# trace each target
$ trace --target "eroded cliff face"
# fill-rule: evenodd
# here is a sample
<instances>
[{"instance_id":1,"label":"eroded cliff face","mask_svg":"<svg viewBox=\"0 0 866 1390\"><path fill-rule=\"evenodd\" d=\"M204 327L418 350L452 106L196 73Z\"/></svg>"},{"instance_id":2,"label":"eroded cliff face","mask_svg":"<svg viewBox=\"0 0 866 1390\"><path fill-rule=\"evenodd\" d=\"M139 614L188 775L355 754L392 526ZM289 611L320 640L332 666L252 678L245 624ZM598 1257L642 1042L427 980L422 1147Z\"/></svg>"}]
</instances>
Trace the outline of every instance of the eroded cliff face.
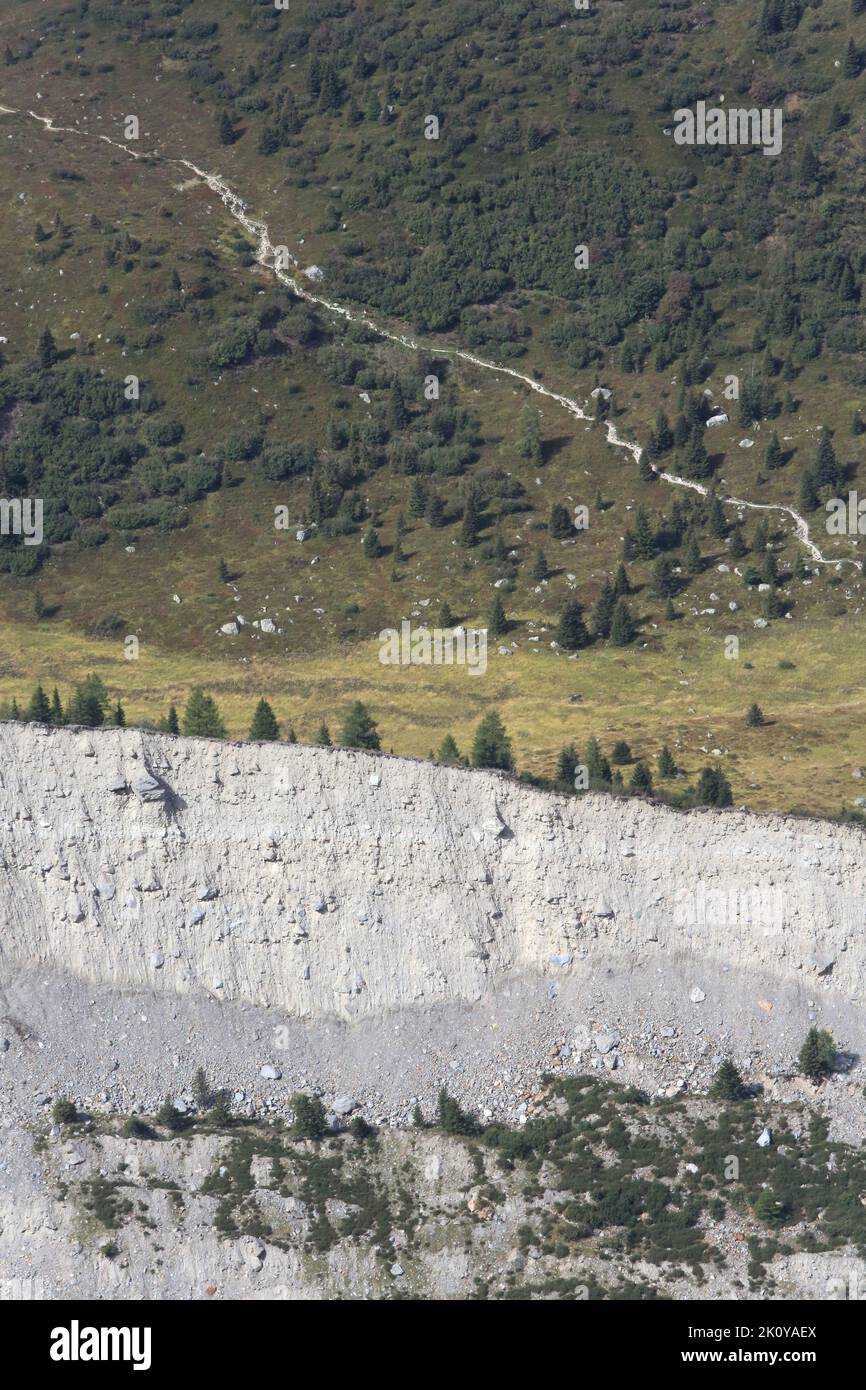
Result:
<instances>
[{"instance_id":1,"label":"eroded cliff face","mask_svg":"<svg viewBox=\"0 0 866 1390\"><path fill-rule=\"evenodd\" d=\"M305 1019L357 1018L407 1006L476 999L510 971L562 977L579 962L680 957L768 969L785 978L821 973L835 989L855 999L864 985L865 840L858 829L793 818L705 812L682 815L641 802L590 796L578 801L541 793L500 776L348 751L185 739L136 730L61 730L0 724L0 957L4 972L35 965L69 969L88 981L250 1001Z\"/></svg>"}]
</instances>

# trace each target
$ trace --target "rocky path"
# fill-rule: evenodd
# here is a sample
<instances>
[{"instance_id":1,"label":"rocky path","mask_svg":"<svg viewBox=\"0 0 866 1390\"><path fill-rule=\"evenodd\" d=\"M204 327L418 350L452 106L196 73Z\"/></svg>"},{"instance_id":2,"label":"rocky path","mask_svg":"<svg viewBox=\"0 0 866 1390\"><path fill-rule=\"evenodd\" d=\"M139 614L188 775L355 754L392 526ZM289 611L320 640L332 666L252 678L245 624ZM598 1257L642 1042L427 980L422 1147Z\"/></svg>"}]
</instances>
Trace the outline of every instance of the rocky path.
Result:
<instances>
[{"instance_id":1,"label":"rocky path","mask_svg":"<svg viewBox=\"0 0 866 1390\"><path fill-rule=\"evenodd\" d=\"M218 196L228 212L257 242L256 261L297 296L351 322L363 324L378 336L413 351L425 350L466 362L483 370L510 377L556 403L577 419L587 421L592 419L575 399L550 389L526 374L461 349L437 343L425 343L385 326L363 311L351 310L344 305L313 292L280 264L288 258L297 270L301 265L287 248L272 242L268 223L254 216L245 200L235 192L221 175L208 172L184 157L162 155L155 151L138 152L106 135L55 124L53 118L28 110L27 115L42 124L47 132L67 134L103 141L134 159L145 158L178 165L190 171ZM795 535L815 564L840 566L848 563L862 573L863 563L849 558L826 557L814 540L807 519L792 507L782 504L757 503L731 495L719 495L720 502L735 508L785 514L793 523ZM612 422L606 421L605 426L609 445L628 450L637 463L643 453L640 445L621 436ZM652 465L658 477L669 484L691 489L706 497L710 491L706 486ZM9 114L21 114L1 105L0 111Z\"/></svg>"}]
</instances>

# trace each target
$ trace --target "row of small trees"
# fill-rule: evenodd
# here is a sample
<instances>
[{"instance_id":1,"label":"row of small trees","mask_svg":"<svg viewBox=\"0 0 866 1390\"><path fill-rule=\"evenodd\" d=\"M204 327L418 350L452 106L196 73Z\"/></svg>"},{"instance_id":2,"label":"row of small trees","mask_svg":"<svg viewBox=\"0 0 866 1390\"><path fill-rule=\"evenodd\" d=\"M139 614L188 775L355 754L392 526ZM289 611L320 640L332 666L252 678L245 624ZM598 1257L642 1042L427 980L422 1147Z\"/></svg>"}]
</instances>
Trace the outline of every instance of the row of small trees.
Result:
<instances>
[{"instance_id":1,"label":"row of small trees","mask_svg":"<svg viewBox=\"0 0 866 1390\"><path fill-rule=\"evenodd\" d=\"M15 698L0 709L0 719L42 723L55 726L76 725L93 728L106 726L125 727L126 713L119 701L113 704L100 677L94 672L76 687L65 706L55 686L50 700L41 684L36 687L28 704L22 709ZM171 705L166 716L155 727L161 732L225 739L227 731L216 701L199 687L192 691L180 719L175 705ZM346 747L380 750L380 741L376 724L363 702L357 701L349 709L341 727L338 742ZM281 725L268 701L260 698L253 715L248 735L252 741L275 741L281 738ZM313 741L319 746L331 746L332 740L327 724L322 723ZM293 726L289 725L286 735L286 742L298 742Z\"/></svg>"}]
</instances>

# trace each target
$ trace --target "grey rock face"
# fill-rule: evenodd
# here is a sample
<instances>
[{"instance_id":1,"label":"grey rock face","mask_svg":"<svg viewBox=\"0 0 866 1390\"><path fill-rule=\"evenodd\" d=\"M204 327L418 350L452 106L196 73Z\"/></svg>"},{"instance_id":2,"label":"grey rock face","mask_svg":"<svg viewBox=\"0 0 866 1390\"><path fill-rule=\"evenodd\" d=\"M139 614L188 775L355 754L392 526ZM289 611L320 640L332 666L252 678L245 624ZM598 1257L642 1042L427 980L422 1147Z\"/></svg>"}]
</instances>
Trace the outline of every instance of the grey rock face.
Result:
<instances>
[{"instance_id":1,"label":"grey rock face","mask_svg":"<svg viewBox=\"0 0 866 1390\"><path fill-rule=\"evenodd\" d=\"M858 827L737 811L678 814L639 800L549 795L503 776L345 750L185 739L137 729L89 731L7 723L0 725L0 925L7 966L57 967L95 984L205 994L282 1009L290 1018L353 1020L420 1005L477 1000L514 973L555 982L573 968L644 963L662 971L671 959L694 964L685 992L708 987L702 963L731 964L854 996L866 987L866 859ZM62 818L55 814L57 786L69 789ZM112 791L120 768L132 795Z\"/></svg>"}]
</instances>

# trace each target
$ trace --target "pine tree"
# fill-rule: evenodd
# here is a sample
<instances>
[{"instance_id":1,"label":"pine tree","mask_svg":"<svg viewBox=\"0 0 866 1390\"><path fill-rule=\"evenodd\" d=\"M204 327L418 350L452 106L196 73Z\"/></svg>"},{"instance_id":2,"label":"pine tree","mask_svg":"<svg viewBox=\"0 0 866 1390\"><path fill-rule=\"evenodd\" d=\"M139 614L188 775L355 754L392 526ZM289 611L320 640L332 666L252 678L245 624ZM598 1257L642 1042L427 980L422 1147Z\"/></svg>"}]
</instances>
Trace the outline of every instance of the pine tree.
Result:
<instances>
[{"instance_id":1,"label":"pine tree","mask_svg":"<svg viewBox=\"0 0 866 1390\"><path fill-rule=\"evenodd\" d=\"M648 483L656 481L658 475L652 466L650 459L648 450L642 450L638 462L638 477L641 482Z\"/></svg>"},{"instance_id":2,"label":"pine tree","mask_svg":"<svg viewBox=\"0 0 866 1390\"><path fill-rule=\"evenodd\" d=\"M52 697L50 711L50 719L52 724L59 727L65 722L61 703L58 690L54 686Z\"/></svg>"},{"instance_id":3,"label":"pine tree","mask_svg":"<svg viewBox=\"0 0 866 1390\"><path fill-rule=\"evenodd\" d=\"M34 690L25 718L30 721L47 724L51 722L51 706L40 683Z\"/></svg>"},{"instance_id":4,"label":"pine tree","mask_svg":"<svg viewBox=\"0 0 866 1390\"><path fill-rule=\"evenodd\" d=\"M540 584L549 577L549 569L544 551L541 546L537 546L533 562L530 571L530 577L535 584Z\"/></svg>"},{"instance_id":5,"label":"pine tree","mask_svg":"<svg viewBox=\"0 0 866 1390\"><path fill-rule=\"evenodd\" d=\"M765 718L760 706L754 702L748 709L746 717L746 723L748 727L762 727L765 723Z\"/></svg>"},{"instance_id":6,"label":"pine tree","mask_svg":"<svg viewBox=\"0 0 866 1390\"><path fill-rule=\"evenodd\" d=\"M418 519L424 516L427 504L426 490L422 481L417 477L412 479L410 486L408 509L411 517Z\"/></svg>"},{"instance_id":7,"label":"pine tree","mask_svg":"<svg viewBox=\"0 0 866 1390\"><path fill-rule=\"evenodd\" d=\"M818 180L820 172L820 166L811 143L807 141L803 148L799 166L799 179L802 184L813 184Z\"/></svg>"},{"instance_id":8,"label":"pine tree","mask_svg":"<svg viewBox=\"0 0 866 1390\"><path fill-rule=\"evenodd\" d=\"M800 1073L817 1084L833 1071L836 1058L836 1049L830 1032L813 1027L809 1029L799 1054L798 1061Z\"/></svg>"},{"instance_id":9,"label":"pine tree","mask_svg":"<svg viewBox=\"0 0 866 1390\"><path fill-rule=\"evenodd\" d=\"M850 37L846 50L842 65L842 76L846 79L853 79L859 76L861 68L861 56L857 47L854 42L853 38Z\"/></svg>"},{"instance_id":10,"label":"pine tree","mask_svg":"<svg viewBox=\"0 0 866 1390\"><path fill-rule=\"evenodd\" d=\"M563 504L557 503L552 506L548 524L549 535L554 539L565 539L571 536L574 529L570 513Z\"/></svg>"},{"instance_id":11,"label":"pine tree","mask_svg":"<svg viewBox=\"0 0 866 1390\"><path fill-rule=\"evenodd\" d=\"M649 560L655 557L657 548L656 533L648 514L641 505L637 510L635 519L634 536L635 553L640 560Z\"/></svg>"},{"instance_id":12,"label":"pine tree","mask_svg":"<svg viewBox=\"0 0 866 1390\"><path fill-rule=\"evenodd\" d=\"M859 436L866 432L866 425L859 409L854 412L851 421L850 432L852 436Z\"/></svg>"},{"instance_id":13,"label":"pine tree","mask_svg":"<svg viewBox=\"0 0 866 1390\"><path fill-rule=\"evenodd\" d=\"M157 1124L175 1133L187 1128L189 1122L186 1116L177 1110L170 1096L166 1096L154 1118Z\"/></svg>"},{"instance_id":14,"label":"pine tree","mask_svg":"<svg viewBox=\"0 0 866 1390\"><path fill-rule=\"evenodd\" d=\"M674 441L667 415L660 409L656 419L655 434L656 446L659 454L663 454L669 451L673 445Z\"/></svg>"},{"instance_id":15,"label":"pine tree","mask_svg":"<svg viewBox=\"0 0 866 1390\"><path fill-rule=\"evenodd\" d=\"M126 720L125 711L120 701L118 700L114 709L111 721L115 727L122 728L126 726Z\"/></svg>"},{"instance_id":16,"label":"pine tree","mask_svg":"<svg viewBox=\"0 0 866 1390\"><path fill-rule=\"evenodd\" d=\"M652 791L653 783L652 775L647 765L642 761L638 761L634 768L630 782L631 789L637 793L642 794L648 794Z\"/></svg>"},{"instance_id":17,"label":"pine tree","mask_svg":"<svg viewBox=\"0 0 866 1390\"><path fill-rule=\"evenodd\" d=\"M295 729L293 725L289 723L285 741L289 744L297 744L297 737Z\"/></svg>"},{"instance_id":18,"label":"pine tree","mask_svg":"<svg viewBox=\"0 0 866 1390\"><path fill-rule=\"evenodd\" d=\"M192 1088L193 1098L197 1108L202 1111L207 1110L213 1098L212 1091L209 1085L203 1068L199 1067L196 1071L193 1079Z\"/></svg>"},{"instance_id":19,"label":"pine tree","mask_svg":"<svg viewBox=\"0 0 866 1390\"><path fill-rule=\"evenodd\" d=\"M80 685L76 686L70 705L69 723L90 727L100 727L105 721L109 701L107 692L101 678L93 672Z\"/></svg>"},{"instance_id":20,"label":"pine tree","mask_svg":"<svg viewBox=\"0 0 866 1390\"><path fill-rule=\"evenodd\" d=\"M295 1116L293 1133L296 1138L318 1141L328 1132L324 1106L320 1098L302 1093L293 1094L290 1103Z\"/></svg>"},{"instance_id":21,"label":"pine tree","mask_svg":"<svg viewBox=\"0 0 866 1390\"><path fill-rule=\"evenodd\" d=\"M728 530L724 510L716 494L712 493L708 499L706 524L711 534L718 539L725 539Z\"/></svg>"},{"instance_id":22,"label":"pine tree","mask_svg":"<svg viewBox=\"0 0 866 1390\"><path fill-rule=\"evenodd\" d=\"M730 806L732 802L732 791L729 783L719 768L715 767L704 767L701 772L696 790L696 798L699 804L720 807Z\"/></svg>"},{"instance_id":23,"label":"pine tree","mask_svg":"<svg viewBox=\"0 0 866 1390\"><path fill-rule=\"evenodd\" d=\"M426 508L425 518L429 526L434 529L438 529L444 526L446 522L445 508L442 499L435 493L431 493Z\"/></svg>"},{"instance_id":24,"label":"pine tree","mask_svg":"<svg viewBox=\"0 0 866 1390\"><path fill-rule=\"evenodd\" d=\"M617 740L612 747L610 760L612 764L620 766L630 764L633 759L632 751L629 744L624 740Z\"/></svg>"},{"instance_id":25,"label":"pine tree","mask_svg":"<svg viewBox=\"0 0 866 1390\"><path fill-rule=\"evenodd\" d=\"M226 584L230 581L231 575L228 567L224 559L219 559L218 574L220 583Z\"/></svg>"},{"instance_id":26,"label":"pine tree","mask_svg":"<svg viewBox=\"0 0 866 1390\"><path fill-rule=\"evenodd\" d=\"M34 231L34 243L39 244L48 239L48 235L45 231L40 221L37 221Z\"/></svg>"},{"instance_id":27,"label":"pine tree","mask_svg":"<svg viewBox=\"0 0 866 1390\"><path fill-rule=\"evenodd\" d=\"M37 621L41 621L46 616L48 609L41 591L37 589L34 594L33 603L33 611Z\"/></svg>"},{"instance_id":28,"label":"pine tree","mask_svg":"<svg viewBox=\"0 0 866 1390\"><path fill-rule=\"evenodd\" d=\"M46 325L40 337L37 348L37 360L40 367L45 370L51 368L58 359L58 354L55 341L50 329Z\"/></svg>"},{"instance_id":29,"label":"pine tree","mask_svg":"<svg viewBox=\"0 0 866 1390\"><path fill-rule=\"evenodd\" d=\"M345 747L375 750L380 750L380 741L376 725L365 705L357 700L351 707L345 719L339 742Z\"/></svg>"},{"instance_id":30,"label":"pine tree","mask_svg":"<svg viewBox=\"0 0 866 1390\"><path fill-rule=\"evenodd\" d=\"M761 1190L754 1204L754 1213L757 1219L771 1229L777 1229L784 1225L788 1215L788 1206L784 1201L776 1197L770 1188L766 1188Z\"/></svg>"},{"instance_id":31,"label":"pine tree","mask_svg":"<svg viewBox=\"0 0 866 1390\"><path fill-rule=\"evenodd\" d=\"M475 732L471 754L472 765L477 768L493 768L509 771L513 770L514 764L511 742L499 715L494 709L482 718Z\"/></svg>"},{"instance_id":32,"label":"pine tree","mask_svg":"<svg viewBox=\"0 0 866 1390\"><path fill-rule=\"evenodd\" d=\"M609 637L612 618L617 596L615 589L607 578L605 578L593 609L592 620L592 629L595 637L605 639Z\"/></svg>"},{"instance_id":33,"label":"pine tree","mask_svg":"<svg viewBox=\"0 0 866 1390\"><path fill-rule=\"evenodd\" d=\"M632 642L637 634L630 608L624 599L619 599L615 605L612 617L609 641L611 646L620 647L625 646Z\"/></svg>"},{"instance_id":34,"label":"pine tree","mask_svg":"<svg viewBox=\"0 0 866 1390\"><path fill-rule=\"evenodd\" d=\"M218 118L217 127L217 131L219 143L224 146L229 146L235 141L235 132L233 123L227 112L223 111Z\"/></svg>"},{"instance_id":35,"label":"pine tree","mask_svg":"<svg viewBox=\"0 0 866 1390\"><path fill-rule=\"evenodd\" d=\"M185 708L183 718L183 733L187 736L211 737L221 739L226 737L226 730L221 718L215 701L200 688L195 688L191 693Z\"/></svg>"},{"instance_id":36,"label":"pine tree","mask_svg":"<svg viewBox=\"0 0 866 1390\"><path fill-rule=\"evenodd\" d=\"M541 441L540 418L538 410L531 406L527 405L521 414L518 437L518 453L521 458L534 465L540 465L543 461L543 450Z\"/></svg>"},{"instance_id":37,"label":"pine tree","mask_svg":"<svg viewBox=\"0 0 866 1390\"><path fill-rule=\"evenodd\" d=\"M499 592L495 590L489 605L487 617L487 630L491 637L499 637L507 632L509 626Z\"/></svg>"},{"instance_id":38,"label":"pine tree","mask_svg":"<svg viewBox=\"0 0 866 1390\"><path fill-rule=\"evenodd\" d=\"M657 761L660 778L667 779L673 778L676 774L677 770L677 766L672 754L667 745L664 745L659 753Z\"/></svg>"},{"instance_id":39,"label":"pine tree","mask_svg":"<svg viewBox=\"0 0 866 1390\"><path fill-rule=\"evenodd\" d=\"M208 1114L208 1119L211 1124L219 1128L227 1127L235 1123L228 1094L224 1089L220 1089L216 1094Z\"/></svg>"},{"instance_id":40,"label":"pine tree","mask_svg":"<svg viewBox=\"0 0 866 1390\"><path fill-rule=\"evenodd\" d=\"M320 726L313 740L315 746L326 747L331 746L332 742L327 724L323 722Z\"/></svg>"},{"instance_id":41,"label":"pine tree","mask_svg":"<svg viewBox=\"0 0 866 1390\"><path fill-rule=\"evenodd\" d=\"M745 540L741 523L737 522L732 529L729 538L729 553L732 559L739 559L745 556L748 552L748 547Z\"/></svg>"},{"instance_id":42,"label":"pine tree","mask_svg":"<svg viewBox=\"0 0 866 1390\"><path fill-rule=\"evenodd\" d=\"M826 486L833 488L838 488L842 477L829 431L824 426L820 434L814 469L815 482L818 488Z\"/></svg>"},{"instance_id":43,"label":"pine tree","mask_svg":"<svg viewBox=\"0 0 866 1390\"><path fill-rule=\"evenodd\" d=\"M699 574L703 568L703 562L697 540L694 534L690 532L683 551L682 564L686 572L691 575Z\"/></svg>"},{"instance_id":44,"label":"pine tree","mask_svg":"<svg viewBox=\"0 0 866 1390\"><path fill-rule=\"evenodd\" d=\"M583 607L578 601L571 601L566 604L561 613L556 632L556 639L560 646L569 651L575 651L587 646L590 640L583 616Z\"/></svg>"},{"instance_id":45,"label":"pine tree","mask_svg":"<svg viewBox=\"0 0 866 1390\"><path fill-rule=\"evenodd\" d=\"M405 429L409 423L410 417L399 380L395 378L392 383L387 410L387 423L390 433L397 433Z\"/></svg>"},{"instance_id":46,"label":"pine tree","mask_svg":"<svg viewBox=\"0 0 866 1390\"><path fill-rule=\"evenodd\" d=\"M462 763L462 755L453 737L449 732L442 741L436 754L436 761L441 764L452 766L458 765Z\"/></svg>"},{"instance_id":47,"label":"pine tree","mask_svg":"<svg viewBox=\"0 0 866 1390\"><path fill-rule=\"evenodd\" d=\"M559 785L570 790L574 789L576 771L579 760L577 750L573 742L559 750L557 762L556 780Z\"/></svg>"},{"instance_id":48,"label":"pine tree","mask_svg":"<svg viewBox=\"0 0 866 1390\"><path fill-rule=\"evenodd\" d=\"M613 584L614 592L617 597L623 597L628 596L631 592L631 584L626 570L624 565L620 562L615 573Z\"/></svg>"},{"instance_id":49,"label":"pine tree","mask_svg":"<svg viewBox=\"0 0 866 1390\"><path fill-rule=\"evenodd\" d=\"M368 559L373 560L380 558L384 552L377 532L371 523L366 531L363 540L363 552Z\"/></svg>"},{"instance_id":50,"label":"pine tree","mask_svg":"<svg viewBox=\"0 0 866 1390\"><path fill-rule=\"evenodd\" d=\"M164 722L164 731L169 734L178 735L180 732L179 722L176 707L172 703L169 708L167 716Z\"/></svg>"},{"instance_id":51,"label":"pine tree","mask_svg":"<svg viewBox=\"0 0 866 1390\"><path fill-rule=\"evenodd\" d=\"M589 785L594 788L611 783L611 765L602 753L597 739L593 735L588 741L585 754Z\"/></svg>"},{"instance_id":52,"label":"pine tree","mask_svg":"<svg viewBox=\"0 0 866 1390\"><path fill-rule=\"evenodd\" d=\"M710 1096L718 1100L733 1102L743 1099L745 1092L744 1084L740 1074L730 1058L725 1058L720 1064L716 1072L709 1091Z\"/></svg>"},{"instance_id":53,"label":"pine tree","mask_svg":"<svg viewBox=\"0 0 866 1390\"><path fill-rule=\"evenodd\" d=\"M775 555L770 549L765 552L763 563L761 569L761 582L773 585L778 584L778 567Z\"/></svg>"},{"instance_id":54,"label":"pine tree","mask_svg":"<svg viewBox=\"0 0 866 1390\"><path fill-rule=\"evenodd\" d=\"M248 737L251 741L277 741L279 737L279 724L269 703L262 697L256 706Z\"/></svg>"},{"instance_id":55,"label":"pine tree","mask_svg":"<svg viewBox=\"0 0 866 1390\"><path fill-rule=\"evenodd\" d=\"M472 547L477 543L480 529L482 516L480 502L475 488L470 488L465 501L461 526L461 542L467 547Z\"/></svg>"},{"instance_id":56,"label":"pine tree","mask_svg":"<svg viewBox=\"0 0 866 1390\"><path fill-rule=\"evenodd\" d=\"M799 506L805 512L810 513L818 509L820 501L818 494L814 475L811 469L805 469L801 477L799 492Z\"/></svg>"},{"instance_id":57,"label":"pine tree","mask_svg":"<svg viewBox=\"0 0 866 1390\"><path fill-rule=\"evenodd\" d=\"M659 556L655 562L653 573L653 587L656 594L663 598L670 598L678 591L679 583L677 576L673 573L673 564L668 556Z\"/></svg>"},{"instance_id":58,"label":"pine tree","mask_svg":"<svg viewBox=\"0 0 866 1390\"><path fill-rule=\"evenodd\" d=\"M449 604L447 600L443 599L440 606L439 617L439 628L447 631L451 629L455 626L455 619Z\"/></svg>"},{"instance_id":59,"label":"pine tree","mask_svg":"<svg viewBox=\"0 0 866 1390\"><path fill-rule=\"evenodd\" d=\"M665 607L665 618L669 621L673 621L677 618L678 614L671 598L668 598Z\"/></svg>"}]
</instances>

